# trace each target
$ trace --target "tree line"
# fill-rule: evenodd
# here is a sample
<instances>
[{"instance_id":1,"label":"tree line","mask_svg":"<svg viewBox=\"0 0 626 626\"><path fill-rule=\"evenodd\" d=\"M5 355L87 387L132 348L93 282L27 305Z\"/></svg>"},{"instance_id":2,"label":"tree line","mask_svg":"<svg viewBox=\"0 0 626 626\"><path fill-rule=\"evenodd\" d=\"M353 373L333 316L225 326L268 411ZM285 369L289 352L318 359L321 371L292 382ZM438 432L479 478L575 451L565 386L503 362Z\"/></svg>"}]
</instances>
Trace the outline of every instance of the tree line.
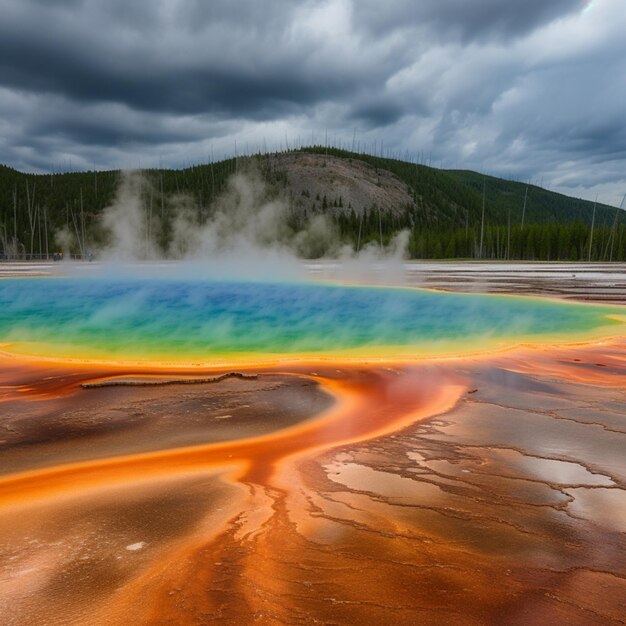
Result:
<instances>
[{"instance_id":1,"label":"tree line","mask_svg":"<svg viewBox=\"0 0 626 626\"><path fill-rule=\"evenodd\" d=\"M374 205L358 213L351 207L345 207L341 198L325 196L315 203L316 211L326 214L334 223L342 241L358 250L369 244L386 246L400 230L409 231L408 251L411 258L453 258L519 260L624 261L626 256L626 227L623 212L607 206L567 197L532 185L485 176L473 172L441 170L424 165L319 146L312 146L302 151L342 158L363 160L374 167L389 170L407 184L413 203L390 211L380 210ZM83 255L106 236L101 227L102 210L113 202L119 182L120 171L92 171L38 175L21 173L0 165L0 254L5 258L35 258L40 255L48 256L58 249L58 232L70 233L72 255ZM254 163L267 183L269 194L277 194L288 186L285 173L271 167L265 154L202 164L179 170L151 169L142 172L147 183L141 199L147 215L159 217L158 243L166 250L174 200L184 194L201 222L211 215L232 174ZM304 225L309 215L292 211L288 218L294 230Z\"/></svg>"}]
</instances>

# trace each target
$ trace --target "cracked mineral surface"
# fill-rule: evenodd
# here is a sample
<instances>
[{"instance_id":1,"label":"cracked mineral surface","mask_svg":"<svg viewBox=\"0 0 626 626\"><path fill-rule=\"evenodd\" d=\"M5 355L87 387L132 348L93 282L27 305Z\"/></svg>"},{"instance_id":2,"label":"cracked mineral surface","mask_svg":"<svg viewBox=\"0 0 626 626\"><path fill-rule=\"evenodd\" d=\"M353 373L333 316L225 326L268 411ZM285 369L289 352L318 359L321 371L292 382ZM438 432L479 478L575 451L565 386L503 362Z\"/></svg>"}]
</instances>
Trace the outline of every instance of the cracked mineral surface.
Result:
<instances>
[{"instance_id":1,"label":"cracked mineral surface","mask_svg":"<svg viewBox=\"0 0 626 626\"><path fill-rule=\"evenodd\" d=\"M620 624L626 619L626 340L617 337L578 345L528 345L493 354L392 363L304 362L283 367L247 367L258 378L229 378L214 384L82 388L86 383L118 378L135 380L199 376L192 371L3 358L0 364L0 608L3 624L43 624Z\"/></svg>"}]
</instances>

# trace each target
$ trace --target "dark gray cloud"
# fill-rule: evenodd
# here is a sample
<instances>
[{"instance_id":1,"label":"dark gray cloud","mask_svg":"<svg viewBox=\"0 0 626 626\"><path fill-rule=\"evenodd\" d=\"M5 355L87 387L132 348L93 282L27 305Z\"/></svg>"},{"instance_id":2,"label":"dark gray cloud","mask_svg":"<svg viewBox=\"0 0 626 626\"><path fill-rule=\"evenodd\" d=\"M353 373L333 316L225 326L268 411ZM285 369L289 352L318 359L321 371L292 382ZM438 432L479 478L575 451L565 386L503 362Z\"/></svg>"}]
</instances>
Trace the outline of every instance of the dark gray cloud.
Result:
<instances>
[{"instance_id":1,"label":"dark gray cloud","mask_svg":"<svg viewBox=\"0 0 626 626\"><path fill-rule=\"evenodd\" d=\"M357 85L360 76L347 64L328 67L311 63L311 43L290 41L287 34L290 12L284 10L285 3L274 2L277 13L285 15L279 20L267 20L270 30L261 30L259 3L242 3L239 23L232 5L191 3L178 10L178 3L172 3L172 12L166 11L167 3L155 4L156 10L151 12L152 3L123 4L116 2L106 3L107 10L103 13L89 2L42 6L36 10L26 2L19 2L19 9L7 12L7 19L0 21L0 74L5 85L20 89L62 94L73 99L89 102L121 102L139 110L187 113L211 113L266 119L288 113L291 107L310 106L320 100L344 94Z\"/></svg>"},{"instance_id":2,"label":"dark gray cloud","mask_svg":"<svg viewBox=\"0 0 626 626\"><path fill-rule=\"evenodd\" d=\"M388 97L379 97L370 99L365 98L351 108L349 115L353 120L361 121L368 128L380 128L388 126L396 122L406 113L406 109L400 102Z\"/></svg>"},{"instance_id":3,"label":"dark gray cloud","mask_svg":"<svg viewBox=\"0 0 626 626\"><path fill-rule=\"evenodd\" d=\"M555 19L584 9L588 4L588 0L525 0L521 2L501 0L439 0L435 2L416 2L412 0L387 0L382 11L379 0L360 0L355 6L357 19L372 33L376 33L417 26L433 30L443 37L458 37L466 42L478 39L493 38L499 40L521 36Z\"/></svg>"},{"instance_id":4,"label":"dark gray cloud","mask_svg":"<svg viewBox=\"0 0 626 626\"><path fill-rule=\"evenodd\" d=\"M620 79L626 71L625 15L618 0L528 0L522 3L505 0L387 0L384 4L373 0L211 0L54 0L0 0L0 162L24 169L111 167L162 164L176 166L242 151L330 140L413 155L429 154L434 163L543 180L557 189L590 196L602 191L613 202L626 181L625 87Z\"/></svg>"}]
</instances>

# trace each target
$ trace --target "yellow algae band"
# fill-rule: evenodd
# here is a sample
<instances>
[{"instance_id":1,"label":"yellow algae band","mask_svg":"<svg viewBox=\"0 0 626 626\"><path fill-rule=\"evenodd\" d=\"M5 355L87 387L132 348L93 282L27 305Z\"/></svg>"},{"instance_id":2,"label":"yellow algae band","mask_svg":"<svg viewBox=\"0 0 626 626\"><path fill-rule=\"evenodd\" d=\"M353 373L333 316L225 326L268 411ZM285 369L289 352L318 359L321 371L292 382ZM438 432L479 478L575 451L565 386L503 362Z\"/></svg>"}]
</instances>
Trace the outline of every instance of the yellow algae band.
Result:
<instances>
[{"instance_id":1,"label":"yellow algae band","mask_svg":"<svg viewBox=\"0 0 626 626\"><path fill-rule=\"evenodd\" d=\"M0 282L0 342L3 351L16 354L89 360L198 363L243 363L263 360L327 358L388 360L438 355L451 355L502 349L516 344L575 341L622 334L626 317L622 308L613 306L582 305L530 298L440 293L413 289L354 287L309 283L284 284L218 281L66 279L20 279Z\"/></svg>"}]
</instances>

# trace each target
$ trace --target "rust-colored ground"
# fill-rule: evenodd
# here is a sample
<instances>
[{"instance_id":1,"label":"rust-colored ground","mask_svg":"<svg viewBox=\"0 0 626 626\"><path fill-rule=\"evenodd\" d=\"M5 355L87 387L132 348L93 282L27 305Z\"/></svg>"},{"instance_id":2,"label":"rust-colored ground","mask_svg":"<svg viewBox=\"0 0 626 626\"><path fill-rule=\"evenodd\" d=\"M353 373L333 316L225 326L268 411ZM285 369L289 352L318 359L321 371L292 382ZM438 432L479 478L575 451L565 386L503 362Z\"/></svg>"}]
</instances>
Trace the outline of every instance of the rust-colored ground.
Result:
<instances>
[{"instance_id":1,"label":"rust-colored ground","mask_svg":"<svg viewBox=\"0 0 626 626\"><path fill-rule=\"evenodd\" d=\"M83 389L81 383L116 376L199 376L202 372L170 372L8 360L0 364L0 615L6 624L353 624L602 624L623 622L626 614L626 362L623 342L590 346L529 348L495 356L394 365L303 364L288 371L262 370L257 380L229 379L212 385Z\"/></svg>"}]
</instances>

